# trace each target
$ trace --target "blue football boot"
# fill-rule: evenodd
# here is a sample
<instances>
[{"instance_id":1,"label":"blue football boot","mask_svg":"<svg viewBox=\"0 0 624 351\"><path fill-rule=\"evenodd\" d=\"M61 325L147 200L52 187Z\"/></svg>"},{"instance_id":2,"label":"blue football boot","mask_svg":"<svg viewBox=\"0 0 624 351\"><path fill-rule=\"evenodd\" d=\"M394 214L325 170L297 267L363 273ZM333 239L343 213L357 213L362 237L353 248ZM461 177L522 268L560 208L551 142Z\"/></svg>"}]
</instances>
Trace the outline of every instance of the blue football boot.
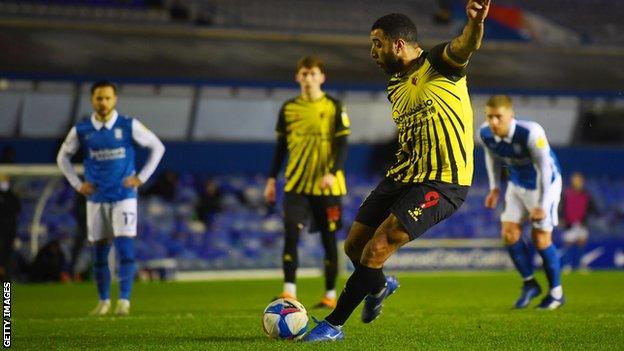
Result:
<instances>
[{"instance_id":1,"label":"blue football boot","mask_svg":"<svg viewBox=\"0 0 624 351\"><path fill-rule=\"evenodd\" d=\"M529 304L532 299L540 295L542 290L538 283L534 279L533 281L528 282L523 285L521 294L515 304L515 308L520 309L526 308Z\"/></svg>"},{"instance_id":2,"label":"blue football boot","mask_svg":"<svg viewBox=\"0 0 624 351\"><path fill-rule=\"evenodd\" d=\"M381 313L383 305L384 300L389 296L393 294L400 286L399 282L395 276L390 276L386 276L386 285L384 290L376 296L371 294L367 295L364 301L364 306L362 310L361 318L363 323L369 323L376 319Z\"/></svg>"},{"instance_id":3,"label":"blue football boot","mask_svg":"<svg viewBox=\"0 0 624 351\"><path fill-rule=\"evenodd\" d=\"M344 339L344 334L341 329L337 328L333 326L325 320L320 321L320 322L313 318L314 322L318 324L304 337L303 341L308 342L317 342L336 341L340 341Z\"/></svg>"}]
</instances>

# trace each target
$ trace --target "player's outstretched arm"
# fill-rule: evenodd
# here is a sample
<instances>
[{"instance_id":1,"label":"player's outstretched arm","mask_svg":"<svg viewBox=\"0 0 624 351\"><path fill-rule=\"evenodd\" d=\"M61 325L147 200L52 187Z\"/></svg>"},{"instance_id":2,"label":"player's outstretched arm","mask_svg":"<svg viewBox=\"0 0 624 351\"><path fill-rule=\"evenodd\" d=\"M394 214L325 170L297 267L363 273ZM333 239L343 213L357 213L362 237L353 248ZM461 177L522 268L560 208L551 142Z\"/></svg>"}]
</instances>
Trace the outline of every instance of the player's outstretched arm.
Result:
<instances>
[{"instance_id":1,"label":"player's outstretched arm","mask_svg":"<svg viewBox=\"0 0 624 351\"><path fill-rule=\"evenodd\" d=\"M469 0L466 9L468 22L464 28L462 34L451 41L445 51L443 56L446 61L457 66L462 66L466 64L473 52L480 48L484 30L484 21L488 13L490 4L490 0Z\"/></svg>"}]
</instances>

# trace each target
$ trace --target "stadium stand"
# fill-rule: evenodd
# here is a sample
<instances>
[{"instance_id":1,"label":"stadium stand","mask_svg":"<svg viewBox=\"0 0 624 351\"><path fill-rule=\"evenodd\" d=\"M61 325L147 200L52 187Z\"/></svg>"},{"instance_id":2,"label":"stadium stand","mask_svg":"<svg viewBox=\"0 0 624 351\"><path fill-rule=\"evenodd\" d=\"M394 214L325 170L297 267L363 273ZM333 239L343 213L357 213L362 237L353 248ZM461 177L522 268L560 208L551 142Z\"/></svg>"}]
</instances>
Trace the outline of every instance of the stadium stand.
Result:
<instances>
[{"instance_id":1,"label":"stadium stand","mask_svg":"<svg viewBox=\"0 0 624 351\"><path fill-rule=\"evenodd\" d=\"M221 28L239 28L255 30L285 31L293 33L326 33L359 34L365 31L378 13L401 12L411 15L418 24L422 37L440 39L448 37L457 27L436 23L433 16L438 2L434 0L417 1L399 0L388 2L369 0L341 0L329 2L321 0L304 1L300 0L219 0L147 1L140 0L126 1L63 1L32 1L0 1L0 14L36 18L69 19L74 21L87 20L103 20L117 22L163 25L184 23L205 25ZM624 12L624 8L610 6L613 2L606 0L587 1L577 0L557 0L551 1L529 0L501 0L495 6L517 9L527 18L534 14L559 26L570 29L579 35L585 43L602 44L622 44L624 30L620 20ZM462 9L461 1L454 1L454 8ZM175 10L182 11L186 16L176 16ZM598 8L610 8L610 11L594 11ZM309 21L311 13L313 21Z\"/></svg>"},{"instance_id":2,"label":"stadium stand","mask_svg":"<svg viewBox=\"0 0 624 351\"><path fill-rule=\"evenodd\" d=\"M279 267L283 239L281 219L277 212L268 210L262 203L261 193L264 180L262 175L220 176L214 177L222 192L222 211L215 214L209 227L196 215L195 208L204 177L183 174L179 179L175 201L168 202L156 196L145 196L140 203L139 237L137 243L137 258L141 261L169 258L176 259L179 268L184 270L240 268L270 268ZM425 239L496 239L500 236L496 213L483 208L483 200L488 192L486 180L479 180L471 189L468 199L452 219L441 223L428 232ZM589 222L593 240L614 238L624 231L622 220L624 209L620 200L624 197L624 179L620 177L592 178L586 186L595 196L598 207L605 210L600 216ZM73 189L64 182L59 182L47 204L43 218L41 242L57 239L69 246L77 224L71 210L74 198ZM16 188L22 196L24 209L20 217L19 234L23 254L27 256L30 238L30 228L35 204L45 184L42 180L29 179L17 182ZM347 180L351 190L345 199L344 218L347 223L351 223L359 205L378 179L373 176L350 175ZM300 245L302 254L300 258L302 267L317 267L321 261L322 249L318 239L311 235L303 235Z\"/></svg>"}]
</instances>

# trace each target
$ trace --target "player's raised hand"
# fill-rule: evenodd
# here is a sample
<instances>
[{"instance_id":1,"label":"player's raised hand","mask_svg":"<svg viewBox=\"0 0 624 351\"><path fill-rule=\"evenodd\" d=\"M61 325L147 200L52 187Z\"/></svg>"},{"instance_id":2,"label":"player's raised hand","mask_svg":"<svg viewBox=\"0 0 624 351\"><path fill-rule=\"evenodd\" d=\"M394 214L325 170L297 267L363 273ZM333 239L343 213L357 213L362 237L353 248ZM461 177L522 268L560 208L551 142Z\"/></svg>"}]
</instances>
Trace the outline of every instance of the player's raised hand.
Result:
<instances>
[{"instance_id":1,"label":"player's raised hand","mask_svg":"<svg viewBox=\"0 0 624 351\"><path fill-rule=\"evenodd\" d=\"M497 205L500 194L500 193L499 189L492 189L494 190L490 190L490 191L486 197L485 202L485 206L486 208L495 209Z\"/></svg>"},{"instance_id":2,"label":"player's raised hand","mask_svg":"<svg viewBox=\"0 0 624 351\"><path fill-rule=\"evenodd\" d=\"M530 216L530 220L535 222L543 220L546 216L545 210L539 207L537 207L532 210L531 211Z\"/></svg>"},{"instance_id":3,"label":"player's raised hand","mask_svg":"<svg viewBox=\"0 0 624 351\"><path fill-rule=\"evenodd\" d=\"M79 192L83 195L88 197L89 196L94 194L96 190L95 186L92 183L88 182L83 182L79 190Z\"/></svg>"},{"instance_id":4,"label":"player's raised hand","mask_svg":"<svg viewBox=\"0 0 624 351\"><path fill-rule=\"evenodd\" d=\"M490 4L490 0L470 0L466 7L466 12L469 20L477 22L483 22L487 16L489 9Z\"/></svg>"},{"instance_id":5,"label":"player's raised hand","mask_svg":"<svg viewBox=\"0 0 624 351\"><path fill-rule=\"evenodd\" d=\"M136 188L142 185L144 183L136 176L129 176L123 180L123 186L127 188Z\"/></svg>"},{"instance_id":6,"label":"player's raised hand","mask_svg":"<svg viewBox=\"0 0 624 351\"><path fill-rule=\"evenodd\" d=\"M329 189L333 186L336 180L336 179L335 175L331 173L327 173L321 178L320 183L320 187L322 190Z\"/></svg>"},{"instance_id":7,"label":"player's raised hand","mask_svg":"<svg viewBox=\"0 0 624 351\"><path fill-rule=\"evenodd\" d=\"M264 193L264 197L265 201L269 204L274 204L276 201L276 179L274 178L268 178L265 186Z\"/></svg>"}]
</instances>

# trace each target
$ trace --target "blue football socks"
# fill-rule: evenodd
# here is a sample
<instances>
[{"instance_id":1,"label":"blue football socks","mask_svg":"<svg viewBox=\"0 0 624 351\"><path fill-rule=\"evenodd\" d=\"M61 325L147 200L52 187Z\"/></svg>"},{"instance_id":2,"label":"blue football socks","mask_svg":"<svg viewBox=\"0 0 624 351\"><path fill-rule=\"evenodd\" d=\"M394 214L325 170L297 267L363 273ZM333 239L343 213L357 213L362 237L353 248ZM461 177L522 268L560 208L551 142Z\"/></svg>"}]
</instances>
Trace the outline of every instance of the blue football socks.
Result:
<instances>
[{"instance_id":1,"label":"blue football socks","mask_svg":"<svg viewBox=\"0 0 624 351\"><path fill-rule=\"evenodd\" d=\"M108 300L110 297L110 289L111 277L110 270L108 264L108 256L111 248L111 244L97 244L93 246L94 260L94 272L96 283L97 288L100 300Z\"/></svg>"},{"instance_id":2,"label":"blue football socks","mask_svg":"<svg viewBox=\"0 0 624 351\"><path fill-rule=\"evenodd\" d=\"M528 246L521 237L516 243L507 246L508 251L511 258L516 268L521 275L524 280L532 279L534 272L530 252Z\"/></svg>"},{"instance_id":3,"label":"blue football socks","mask_svg":"<svg viewBox=\"0 0 624 351\"><path fill-rule=\"evenodd\" d=\"M119 256L120 265L119 270L120 299L130 300L130 298L133 282L135 271L134 241L134 239L129 237L116 237L114 241L116 251Z\"/></svg>"}]
</instances>

